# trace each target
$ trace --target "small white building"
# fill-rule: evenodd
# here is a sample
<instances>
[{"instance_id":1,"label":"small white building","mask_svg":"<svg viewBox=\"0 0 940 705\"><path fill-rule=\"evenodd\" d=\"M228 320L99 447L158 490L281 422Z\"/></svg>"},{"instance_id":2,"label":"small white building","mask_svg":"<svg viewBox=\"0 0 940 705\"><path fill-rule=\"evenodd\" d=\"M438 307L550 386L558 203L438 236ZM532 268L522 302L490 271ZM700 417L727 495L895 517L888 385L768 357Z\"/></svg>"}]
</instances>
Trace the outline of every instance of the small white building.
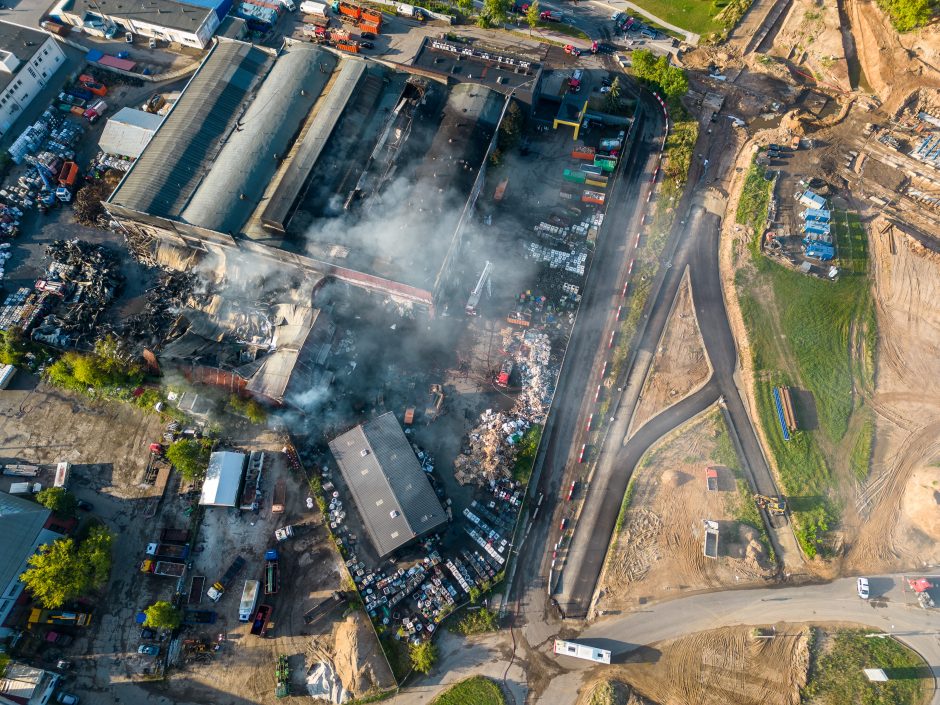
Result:
<instances>
[{"instance_id":1,"label":"small white building","mask_svg":"<svg viewBox=\"0 0 940 705\"><path fill-rule=\"evenodd\" d=\"M11 661L8 665L4 674L0 681L0 705L46 705L51 702L59 677L55 672L39 669L17 661Z\"/></svg>"},{"instance_id":2,"label":"small white building","mask_svg":"<svg viewBox=\"0 0 940 705\"><path fill-rule=\"evenodd\" d=\"M104 153L136 159L141 154L162 121L162 116L131 108L124 107L108 120L99 140L99 147Z\"/></svg>"},{"instance_id":3,"label":"small white building","mask_svg":"<svg viewBox=\"0 0 940 705\"><path fill-rule=\"evenodd\" d=\"M214 507L235 507L238 503L239 491L246 464L247 456L242 453L227 451L219 451L211 454L206 477L202 489L200 500L200 505Z\"/></svg>"},{"instance_id":4,"label":"small white building","mask_svg":"<svg viewBox=\"0 0 940 705\"><path fill-rule=\"evenodd\" d=\"M66 60L66 55L52 35L43 31L22 26L0 20L0 136L8 131L30 103L52 79L57 70Z\"/></svg>"}]
</instances>

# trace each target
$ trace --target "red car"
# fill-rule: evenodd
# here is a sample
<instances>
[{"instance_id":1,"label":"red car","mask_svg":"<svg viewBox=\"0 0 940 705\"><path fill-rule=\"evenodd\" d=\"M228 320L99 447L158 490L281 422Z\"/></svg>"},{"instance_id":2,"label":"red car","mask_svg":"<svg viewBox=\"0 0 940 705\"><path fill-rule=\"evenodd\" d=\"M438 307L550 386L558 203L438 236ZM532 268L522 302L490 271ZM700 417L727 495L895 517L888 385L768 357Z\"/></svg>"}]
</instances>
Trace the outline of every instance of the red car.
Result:
<instances>
[{"instance_id":1,"label":"red car","mask_svg":"<svg viewBox=\"0 0 940 705\"><path fill-rule=\"evenodd\" d=\"M581 50L574 46L569 44L564 46L565 53L577 57L581 55Z\"/></svg>"}]
</instances>

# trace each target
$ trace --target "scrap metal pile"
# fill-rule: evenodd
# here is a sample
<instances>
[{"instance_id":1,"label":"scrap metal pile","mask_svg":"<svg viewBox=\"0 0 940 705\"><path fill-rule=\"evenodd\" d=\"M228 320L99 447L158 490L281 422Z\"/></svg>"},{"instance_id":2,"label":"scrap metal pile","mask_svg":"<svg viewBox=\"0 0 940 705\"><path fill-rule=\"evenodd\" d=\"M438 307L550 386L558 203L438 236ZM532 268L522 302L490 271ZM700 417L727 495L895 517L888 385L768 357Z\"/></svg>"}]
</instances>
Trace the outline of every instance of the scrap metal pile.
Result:
<instances>
[{"instance_id":1,"label":"scrap metal pile","mask_svg":"<svg viewBox=\"0 0 940 705\"><path fill-rule=\"evenodd\" d=\"M480 485L511 477L516 459L518 443L530 425L544 423L550 406L559 369L551 360L551 343L548 335L535 329L520 331L509 329L505 342L507 354L521 378L521 389L511 410L507 412L487 410L482 414L479 424L470 432L467 443L454 461L455 477L462 484L474 483Z\"/></svg>"},{"instance_id":2,"label":"scrap metal pile","mask_svg":"<svg viewBox=\"0 0 940 705\"><path fill-rule=\"evenodd\" d=\"M121 336L134 346L141 345L148 347L155 346L166 338L173 324L178 318L192 291L197 276L189 272L168 270L161 272L155 285L146 292L144 306L142 311L125 319L122 326Z\"/></svg>"},{"instance_id":3,"label":"scrap metal pile","mask_svg":"<svg viewBox=\"0 0 940 705\"><path fill-rule=\"evenodd\" d=\"M89 345L99 337L101 319L108 306L119 292L124 282L124 277L119 270L119 256L107 247L77 240L58 240L48 246L45 253L51 260L44 279L37 281L34 288L51 311L32 331L32 339L62 348Z\"/></svg>"}]
</instances>

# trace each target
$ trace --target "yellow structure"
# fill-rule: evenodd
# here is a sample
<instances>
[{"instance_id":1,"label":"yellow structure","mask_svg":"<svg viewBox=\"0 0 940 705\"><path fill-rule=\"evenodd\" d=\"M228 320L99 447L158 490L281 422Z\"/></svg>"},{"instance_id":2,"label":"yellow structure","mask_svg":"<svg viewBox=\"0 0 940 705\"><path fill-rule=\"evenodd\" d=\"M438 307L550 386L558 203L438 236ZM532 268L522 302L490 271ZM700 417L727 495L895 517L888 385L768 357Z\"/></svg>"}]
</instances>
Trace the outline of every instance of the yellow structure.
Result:
<instances>
[{"instance_id":1,"label":"yellow structure","mask_svg":"<svg viewBox=\"0 0 940 705\"><path fill-rule=\"evenodd\" d=\"M588 100L585 100L581 109L577 114L576 119L566 119L556 116L553 122L553 129L557 129L561 125L569 126L573 128L573 139L577 141L579 134L580 128L587 110ZM564 99L559 109L559 116L566 107L572 107Z\"/></svg>"}]
</instances>

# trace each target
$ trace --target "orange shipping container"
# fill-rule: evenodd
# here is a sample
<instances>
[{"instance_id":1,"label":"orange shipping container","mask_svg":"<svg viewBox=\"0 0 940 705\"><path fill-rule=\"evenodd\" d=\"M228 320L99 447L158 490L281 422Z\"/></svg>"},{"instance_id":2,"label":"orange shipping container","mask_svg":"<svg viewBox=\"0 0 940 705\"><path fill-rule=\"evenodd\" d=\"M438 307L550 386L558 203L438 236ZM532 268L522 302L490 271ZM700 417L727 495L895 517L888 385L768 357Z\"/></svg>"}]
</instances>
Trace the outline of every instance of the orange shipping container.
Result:
<instances>
[{"instance_id":1,"label":"orange shipping container","mask_svg":"<svg viewBox=\"0 0 940 705\"><path fill-rule=\"evenodd\" d=\"M344 2L339 3L339 10L341 14L358 20L362 14L362 9L357 5Z\"/></svg>"},{"instance_id":2,"label":"orange shipping container","mask_svg":"<svg viewBox=\"0 0 940 705\"><path fill-rule=\"evenodd\" d=\"M571 153L571 156L576 159L594 160L595 152L593 147L579 146L574 149Z\"/></svg>"},{"instance_id":3,"label":"orange shipping container","mask_svg":"<svg viewBox=\"0 0 940 705\"><path fill-rule=\"evenodd\" d=\"M336 48L340 50L345 51L352 53L359 53L359 48L358 44L352 43L341 42L336 44Z\"/></svg>"},{"instance_id":4,"label":"orange shipping container","mask_svg":"<svg viewBox=\"0 0 940 705\"><path fill-rule=\"evenodd\" d=\"M70 187L74 185L78 176L78 167L76 163L71 161L64 162L64 164L60 172L58 179L60 185Z\"/></svg>"},{"instance_id":5,"label":"orange shipping container","mask_svg":"<svg viewBox=\"0 0 940 705\"><path fill-rule=\"evenodd\" d=\"M381 23L374 23L363 21L361 21L358 26L361 32L370 32L377 35L381 33Z\"/></svg>"},{"instance_id":6,"label":"orange shipping container","mask_svg":"<svg viewBox=\"0 0 940 705\"><path fill-rule=\"evenodd\" d=\"M497 186L494 192L494 201L500 201L504 197L508 184L508 179L503 179Z\"/></svg>"}]
</instances>

